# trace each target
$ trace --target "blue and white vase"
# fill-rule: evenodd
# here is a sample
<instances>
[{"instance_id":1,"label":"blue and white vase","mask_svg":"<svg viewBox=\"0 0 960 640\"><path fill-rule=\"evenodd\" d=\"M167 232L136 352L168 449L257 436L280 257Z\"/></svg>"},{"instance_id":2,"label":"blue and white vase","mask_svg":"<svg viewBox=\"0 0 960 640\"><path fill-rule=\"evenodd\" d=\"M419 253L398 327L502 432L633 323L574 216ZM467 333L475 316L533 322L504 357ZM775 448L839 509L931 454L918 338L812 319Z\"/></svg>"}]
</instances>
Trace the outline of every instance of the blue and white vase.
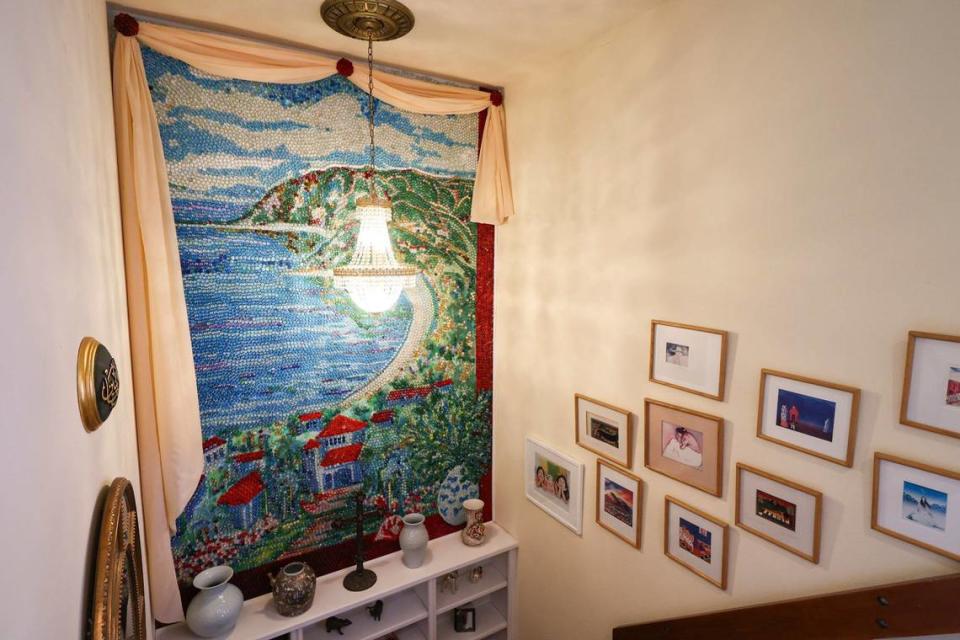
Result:
<instances>
[{"instance_id":1,"label":"blue and white vase","mask_svg":"<svg viewBox=\"0 0 960 640\"><path fill-rule=\"evenodd\" d=\"M193 584L199 591L190 604L186 613L186 624L195 635L208 638L227 634L234 628L243 604L243 596L240 590L229 582L233 575L233 570L228 566L222 565L209 568L198 574L193 580Z\"/></svg>"},{"instance_id":2,"label":"blue and white vase","mask_svg":"<svg viewBox=\"0 0 960 640\"><path fill-rule=\"evenodd\" d=\"M474 483L465 477L466 471L462 465L457 465L448 472L438 491L437 506L439 514L446 523L455 526L463 524L466 520L466 514L463 508L463 501L479 497L479 487Z\"/></svg>"}]
</instances>

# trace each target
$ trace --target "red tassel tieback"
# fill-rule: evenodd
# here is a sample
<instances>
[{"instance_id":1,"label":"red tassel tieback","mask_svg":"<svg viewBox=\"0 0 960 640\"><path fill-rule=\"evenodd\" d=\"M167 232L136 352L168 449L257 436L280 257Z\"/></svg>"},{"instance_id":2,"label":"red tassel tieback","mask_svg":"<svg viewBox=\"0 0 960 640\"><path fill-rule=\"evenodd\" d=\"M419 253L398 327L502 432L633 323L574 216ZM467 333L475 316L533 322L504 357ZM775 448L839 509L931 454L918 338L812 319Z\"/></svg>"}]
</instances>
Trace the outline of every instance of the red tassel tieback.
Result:
<instances>
[{"instance_id":1,"label":"red tassel tieback","mask_svg":"<svg viewBox=\"0 0 960 640\"><path fill-rule=\"evenodd\" d=\"M117 13L114 19L114 26L117 32L125 36L132 37L136 36L139 31L139 22L132 16L125 13Z\"/></svg>"},{"instance_id":2,"label":"red tassel tieback","mask_svg":"<svg viewBox=\"0 0 960 640\"><path fill-rule=\"evenodd\" d=\"M337 61L336 66L337 71L341 76L345 77L349 77L353 74L354 68L353 63L349 60L345 58L342 58Z\"/></svg>"}]
</instances>

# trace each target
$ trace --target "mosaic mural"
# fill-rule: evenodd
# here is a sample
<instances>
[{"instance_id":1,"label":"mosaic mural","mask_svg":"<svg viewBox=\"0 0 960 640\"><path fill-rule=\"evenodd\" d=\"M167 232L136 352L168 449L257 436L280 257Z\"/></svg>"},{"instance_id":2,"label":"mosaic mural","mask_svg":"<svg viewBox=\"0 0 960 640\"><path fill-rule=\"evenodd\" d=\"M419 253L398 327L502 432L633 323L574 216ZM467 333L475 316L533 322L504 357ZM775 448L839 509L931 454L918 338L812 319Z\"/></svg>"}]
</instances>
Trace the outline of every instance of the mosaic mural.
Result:
<instances>
[{"instance_id":1,"label":"mosaic mural","mask_svg":"<svg viewBox=\"0 0 960 640\"><path fill-rule=\"evenodd\" d=\"M370 557L396 550L400 515L412 511L424 512L432 536L453 532L463 520L460 501L478 495L490 503L490 296L492 230L469 223L478 134L478 116L423 116L377 103L378 185L395 202L391 233L398 260L419 270L417 282L391 311L369 315L355 306L344 291L333 288L332 268L348 264L358 225L352 216L356 199L368 193L366 95L341 76L299 85L264 84L213 77L144 47L144 59L168 167L200 401L206 473L180 520L173 544L178 579L185 584L200 570L222 562L232 565L247 596L269 589L263 574L294 557L307 559L320 574L352 563L352 495L363 490L370 512L366 531Z\"/></svg>"}]
</instances>

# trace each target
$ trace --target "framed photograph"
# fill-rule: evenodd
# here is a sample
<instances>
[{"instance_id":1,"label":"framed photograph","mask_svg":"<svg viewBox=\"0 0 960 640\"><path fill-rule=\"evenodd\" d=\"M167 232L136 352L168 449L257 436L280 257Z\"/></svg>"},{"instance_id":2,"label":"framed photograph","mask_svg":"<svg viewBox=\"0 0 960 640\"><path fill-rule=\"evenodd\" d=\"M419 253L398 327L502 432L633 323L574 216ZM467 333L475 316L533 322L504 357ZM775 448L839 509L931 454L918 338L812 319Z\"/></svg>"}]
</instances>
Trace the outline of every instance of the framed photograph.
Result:
<instances>
[{"instance_id":1,"label":"framed photograph","mask_svg":"<svg viewBox=\"0 0 960 640\"><path fill-rule=\"evenodd\" d=\"M757 437L849 467L852 466L860 395L860 389L772 370L763 369L761 373L757 430Z\"/></svg>"},{"instance_id":2,"label":"framed photograph","mask_svg":"<svg viewBox=\"0 0 960 640\"><path fill-rule=\"evenodd\" d=\"M475 608L469 607L457 608L454 611L454 630L457 632L471 632L476 631L476 612Z\"/></svg>"},{"instance_id":3,"label":"framed photograph","mask_svg":"<svg viewBox=\"0 0 960 640\"><path fill-rule=\"evenodd\" d=\"M610 460L626 468L630 468L632 464L633 436L632 416L629 411L614 406L588 397L581 394L575 394L575 423L577 444L594 453Z\"/></svg>"},{"instance_id":4,"label":"framed photograph","mask_svg":"<svg viewBox=\"0 0 960 640\"><path fill-rule=\"evenodd\" d=\"M728 524L668 495L665 500L664 553L670 558L721 589L726 589L727 576Z\"/></svg>"},{"instance_id":5,"label":"framed photograph","mask_svg":"<svg viewBox=\"0 0 960 640\"><path fill-rule=\"evenodd\" d=\"M722 400L724 395L727 337L727 332L714 329L654 320L651 327L649 377L652 381L717 400Z\"/></svg>"},{"instance_id":6,"label":"framed photograph","mask_svg":"<svg viewBox=\"0 0 960 640\"><path fill-rule=\"evenodd\" d=\"M822 496L820 492L738 462L737 476L736 525L815 564L819 562L822 503Z\"/></svg>"},{"instance_id":7,"label":"framed photograph","mask_svg":"<svg viewBox=\"0 0 960 640\"><path fill-rule=\"evenodd\" d=\"M718 497L722 495L723 423L722 418L646 398L644 408L645 424L644 464L650 469Z\"/></svg>"},{"instance_id":8,"label":"framed photograph","mask_svg":"<svg viewBox=\"0 0 960 640\"><path fill-rule=\"evenodd\" d=\"M871 525L873 529L954 560L960 561L960 502L960 473L930 466L877 452L874 459L873 496Z\"/></svg>"},{"instance_id":9,"label":"framed photograph","mask_svg":"<svg viewBox=\"0 0 960 640\"><path fill-rule=\"evenodd\" d=\"M580 536L582 532L584 465L528 437L525 448L525 494L528 499Z\"/></svg>"},{"instance_id":10,"label":"framed photograph","mask_svg":"<svg viewBox=\"0 0 960 640\"><path fill-rule=\"evenodd\" d=\"M596 523L633 546L640 549L641 526L640 509L641 509L643 488L640 478L602 460L597 460L597 484Z\"/></svg>"},{"instance_id":11,"label":"framed photograph","mask_svg":"<svg viewBox=\"0 0 960 640\"><path fill-rule=\"evenodd\" d=\"M960 438L960 336L956 336L910 331L908 339L908 346L900 418L902 424L953 437Z\"/></svg>"}]
</instances>

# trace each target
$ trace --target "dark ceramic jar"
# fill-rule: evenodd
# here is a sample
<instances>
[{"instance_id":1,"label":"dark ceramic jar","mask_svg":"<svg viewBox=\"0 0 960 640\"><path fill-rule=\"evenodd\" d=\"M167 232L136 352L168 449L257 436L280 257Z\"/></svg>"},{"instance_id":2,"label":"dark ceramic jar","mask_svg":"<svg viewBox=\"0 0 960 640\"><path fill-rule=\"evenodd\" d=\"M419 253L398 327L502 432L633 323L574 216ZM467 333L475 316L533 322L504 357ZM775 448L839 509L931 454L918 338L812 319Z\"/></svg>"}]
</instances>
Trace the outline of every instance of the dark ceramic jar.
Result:
<instances>
[{"instance_id":1,"label":"dark ceramic jar","mask_svg":"<svg viewBox=\"0 0 960 640\"><path fill-rule=\"evenodd\" d=\"M314 571L304 562L294 562L284 566L276 576L269 576L272 587L273 598L276 609L283 616L292 617L304 613L312 604L314 598L316 585L316 577Z\"/></svg>"}]
</instances>

